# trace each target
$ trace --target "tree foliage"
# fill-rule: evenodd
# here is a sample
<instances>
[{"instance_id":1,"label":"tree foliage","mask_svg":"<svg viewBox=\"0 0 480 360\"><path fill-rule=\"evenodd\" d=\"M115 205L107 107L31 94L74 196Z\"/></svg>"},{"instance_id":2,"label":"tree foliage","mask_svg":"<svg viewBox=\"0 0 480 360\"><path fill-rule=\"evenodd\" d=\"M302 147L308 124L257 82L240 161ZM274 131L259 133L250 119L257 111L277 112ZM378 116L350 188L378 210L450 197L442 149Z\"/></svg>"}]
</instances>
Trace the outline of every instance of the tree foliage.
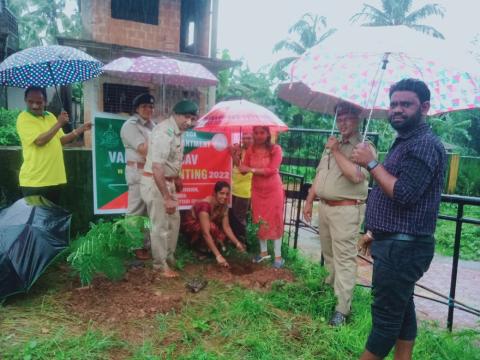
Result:
<instances>
[{"instance_id":1,"label":"tree foliage","mask_svg":"<svg viewBox=\"0 0 480 360\"><path fill-rule=\"evenodd\" d=\"M219 82L216 95L217 101L221 101L235 99L245 99L266 107L272 111L290 127L298 127L318 129L330 128L333 120L330 116L325 116L321 114L309 111L290 104L280 99L276 93L274 83L270 77L268 68L253 73L246 65L240 67L221 71L218 76ZM231 59L228 51L224 50L222 57L225 61Z\"/></svg>"},{"instance_id":2,"label":"tree foliage","mask_svg":"<svg viewBox=\"0 0 480 360\"><path fill-rule=\"evenodd\" d=\"M81 22L80 15L77 8L71 15L66 15L66 0L8 0L8 7L17 18L19 29L20 47L23 48L57 43L56 37L60 35L70 37L78 37L81 33Z\"/></svg>"},{"instance_id":3,"label":"tree foliage","mask_svg":"<svg viewBox=\"0 0 480 360\"><path fill-rule=\"evenodd\" d=\"M20 140L16 130L16 119L20 111L18 110L8 110L4 108L0 108L0 146L16 146L20 145Z\"/></svg>"},{"instance_id":4,"label":"tree foliage","mask_svg":"<svg viewBox=\"0 0 480 360\"><path fill-rule=\"evenodd\" d=\"M420 24L420 21L431 16L438 16L443 17L445 12L442 6L436 3L432 4L427 4L416 10L411 11L413 0L381 0L382 6L382 10L368 4L363 3L363 9L358 13L352 16L351 21L356 22L364 20L362 26L383 26L404 25L413 29L432 36L443 39L444 37L438 30L431 26Z\"/></svg>"},{"instance_id":5,"label":"tree foliage","mask_svg":"<svg viewBox=\"0 0 480 360\"><path fill-rule=\"evenodd\" d=\"M322 42L336 31L336 29L329 29L327 26L327 19L323 16L315 15L310 13L306 13L294 24L290 28L288 32L293 36L276 43L273 49L273 52L277 52L283 50L287 50L293 53L295 55L278 60L271 69L271 77L283 80L287 79L288 75L283 69L299 57L302 54L312 47Z\"/></svg>"}]
</instances>

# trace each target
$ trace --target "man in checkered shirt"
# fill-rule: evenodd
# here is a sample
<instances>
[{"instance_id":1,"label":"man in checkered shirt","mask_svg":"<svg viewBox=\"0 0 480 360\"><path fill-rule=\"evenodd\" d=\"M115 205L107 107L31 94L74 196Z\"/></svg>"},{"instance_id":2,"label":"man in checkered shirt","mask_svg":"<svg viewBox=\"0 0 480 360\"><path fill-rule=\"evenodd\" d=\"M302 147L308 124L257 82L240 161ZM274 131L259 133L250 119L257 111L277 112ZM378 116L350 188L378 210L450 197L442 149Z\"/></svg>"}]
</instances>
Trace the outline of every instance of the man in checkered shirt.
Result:
<instances>
[{"instance_id":1,"label":"man in checkered shirt","mask_svg":"<svg viewBox=\"0 0 480 360\"><path fill-rule=\"evenodd\" d=\"M368 231L362 246L365 251L371 243L371 253L374 260L372 283L373 288L372 321L372 329L361 359L383 359L395 346L395 357L401 359L411 359L417 329L413 293L415 284L427 270L434 255L434 234L444 182L446 163L446 154L443 145L431 130L425 119L430 107L430 91L424 82L414 79L404 79L393 85L390 89L389 123L399 133L386 157L383 164L379 164L367 146L358 144L352 155L354 161L368 170L377 183L368 197L366 215L366 227Z\"/></svg>"}]
</instances>

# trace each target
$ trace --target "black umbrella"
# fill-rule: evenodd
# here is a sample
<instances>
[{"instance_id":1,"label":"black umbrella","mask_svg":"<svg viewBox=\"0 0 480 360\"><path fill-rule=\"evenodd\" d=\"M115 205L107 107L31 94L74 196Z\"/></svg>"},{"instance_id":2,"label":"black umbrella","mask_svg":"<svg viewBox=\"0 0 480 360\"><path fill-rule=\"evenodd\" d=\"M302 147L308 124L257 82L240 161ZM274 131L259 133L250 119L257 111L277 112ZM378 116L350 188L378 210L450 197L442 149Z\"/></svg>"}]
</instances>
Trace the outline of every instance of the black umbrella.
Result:
<instances>
[{"instance_id":1,"label":"black umbrella","mask_svg":"<svg viewBox=\"0 0 480 360\"><path fill-rule=\"evenodd\" d=\"M40 196L30 196L19 200L9 207L0 212L0 299L16 293L28 291L33 284L55 257L59 253L69 245L69 237L71 214L62 208Z\"/></svg>"}]
</instances>

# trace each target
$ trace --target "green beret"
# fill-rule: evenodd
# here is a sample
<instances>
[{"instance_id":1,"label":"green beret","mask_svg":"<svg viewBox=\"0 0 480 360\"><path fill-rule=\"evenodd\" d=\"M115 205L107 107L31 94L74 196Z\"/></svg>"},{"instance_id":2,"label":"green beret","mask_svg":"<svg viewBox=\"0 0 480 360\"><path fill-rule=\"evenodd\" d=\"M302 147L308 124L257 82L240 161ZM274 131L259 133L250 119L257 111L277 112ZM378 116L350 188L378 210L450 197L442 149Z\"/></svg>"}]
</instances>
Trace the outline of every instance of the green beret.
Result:
<instances>
[{"instance_id":1,"label":"green beret","mask_svg":"<svg viewBox=\"0 0 480 360\"><path fill-rule=\"evenodd\" d=\"M198 106L195 102L188 100L183 100L179 102L173 107L173 111L175 114L184 115L198 115L199 110Z\"/></svg>"},{"instance_id":2,"label":"green beret","mask_svg":"<svg viewBox=\"0 0 480 360\"><path fill-rule=\"evenodd\" d=\"M346 114L350 114L355 116L359 116L362 110L359 107L348 102L343 101L338 103L335 107L335 111L337 115L337 116Z\"/></svg>"},{"instance_id":3,"label":"green beret","mask_svg":"<svg viewBox=\"0 0 480 360\"><path fill-rule=\"evenodd\" d=\"M151 95L148 93L144 93L135 97L132 104L133 104L133 109L136 110L140 105L145 104L154 104L155 102L155 98Z\"/></svg>"}]
</instances>

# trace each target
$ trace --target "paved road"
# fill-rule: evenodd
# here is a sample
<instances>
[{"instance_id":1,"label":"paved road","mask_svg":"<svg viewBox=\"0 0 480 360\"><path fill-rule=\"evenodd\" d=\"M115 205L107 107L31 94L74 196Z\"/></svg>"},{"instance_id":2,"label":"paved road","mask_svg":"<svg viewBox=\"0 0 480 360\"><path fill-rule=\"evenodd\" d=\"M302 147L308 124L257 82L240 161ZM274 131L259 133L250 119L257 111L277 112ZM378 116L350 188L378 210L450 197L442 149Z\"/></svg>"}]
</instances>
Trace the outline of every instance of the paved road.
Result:
<instances>
[{"instance_id":1,"label":"paved road","mask_svg":"<svg viewBox=\"0 0 480 360\"><path fill-rule=\"evenodd\" d=\"M477 309L480 309L480 262L468 261L461 260L459 263L456 294L455 298L464 303ZM445 295L449 294L452 263L452 257L435 256L429 270L419 282L419 283ZM415 302L419 319L437 321L443 328L446 324L448 309L446 305L441 304L428 300L416 297ZM303 229L300 229L299 233L298 246L303 253L316 261L320 261L321 246L317 235ZM476 316L456 309L454 313L454 328L471 328L480 329L480 318ZM359 258L358 280L356 281L361 284L367 285L371 285L371 265ZM445 301L440 297L417 287L416 293Z\"/></svg>"}]
</instances>

